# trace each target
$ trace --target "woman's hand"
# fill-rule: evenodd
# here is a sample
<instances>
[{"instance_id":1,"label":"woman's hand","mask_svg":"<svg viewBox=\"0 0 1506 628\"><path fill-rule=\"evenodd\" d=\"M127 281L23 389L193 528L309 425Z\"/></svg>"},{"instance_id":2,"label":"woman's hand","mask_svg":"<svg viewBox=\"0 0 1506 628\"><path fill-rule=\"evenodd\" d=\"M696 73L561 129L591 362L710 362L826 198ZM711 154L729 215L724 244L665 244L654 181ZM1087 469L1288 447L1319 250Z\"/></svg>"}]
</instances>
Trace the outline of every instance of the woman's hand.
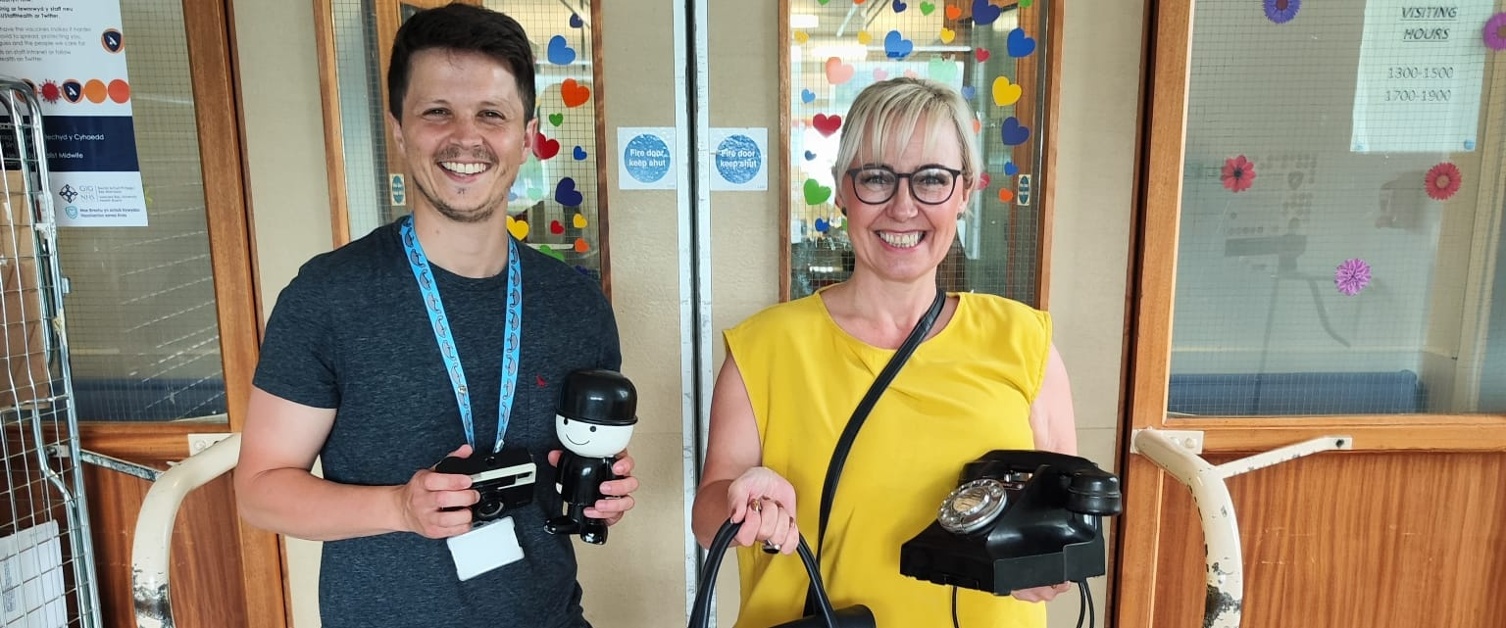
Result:
<instances>
[{"instance_id":1,"label":"woman's hand","mask_svg":"<svg viewBox=\"0 0 1506 628\"><path fill-rule=\"evenodd\" d=\"M1018 599L1029 602L1048 602L1054 599L1058 595L1071 589L1071 583L1062 583L1057 585L1038 587L1013 591L1011 595Z\"/></svg>"},{"instance_id":2,"label":"woman's hand","mask_svg":"<svg viewBox=\"0 0 1506 628\"><path fill-rule=\"evenodd\" d=\"M766 551L790 554L796 551L800 537L795 518L796 499L795 490L788 480L766 467L756 466L743 473L728 486L727 497L731 522L743 524L734 540L737 546L751 546L754 542L764 541Z\"/></svg>"}]
</instances>

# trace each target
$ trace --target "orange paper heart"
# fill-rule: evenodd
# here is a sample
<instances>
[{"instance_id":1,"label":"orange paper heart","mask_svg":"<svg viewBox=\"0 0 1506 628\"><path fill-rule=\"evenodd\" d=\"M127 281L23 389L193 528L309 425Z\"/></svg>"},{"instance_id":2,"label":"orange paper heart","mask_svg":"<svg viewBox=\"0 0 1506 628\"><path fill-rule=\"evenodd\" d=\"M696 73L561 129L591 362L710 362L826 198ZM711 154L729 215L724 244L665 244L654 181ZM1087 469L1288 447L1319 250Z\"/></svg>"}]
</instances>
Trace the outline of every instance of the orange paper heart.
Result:
<instances>
[{"instance_id":1,"label":"orange paper heart","mask_svg":"<svg viewBox=\"0 0 1506 628\"><path fill-rule=\"evenodd\" d=\"M572 78L567 78L561 85L561 98L566 107L572 108L584 104L590 98L590 88L583 85L578 84L576 80Z\"/></svg>"},{"instance_id":2,"label":"orange paper heart","mask_svg":"<svg viewBox=\"0 0 1506 628\"><path fill-rule=\"evenodd\" d=\"M962 12L960 7L952 5L946 6L945 13L946 17L950 20L955 20L959 18Z\"/></svg>"},{"instance_id":3,"label":"orange paper heart","mask_svg":"<svg viewBox=\"0 0 1506 628\"><path fill-rule=\"evenodd\" d=\"M1007 203L1011 202L1015 198L1015 194L1011 190L1007 189L1001 188L999 192L999 198L1002 202Z\"/></svg>"}]
</instances>

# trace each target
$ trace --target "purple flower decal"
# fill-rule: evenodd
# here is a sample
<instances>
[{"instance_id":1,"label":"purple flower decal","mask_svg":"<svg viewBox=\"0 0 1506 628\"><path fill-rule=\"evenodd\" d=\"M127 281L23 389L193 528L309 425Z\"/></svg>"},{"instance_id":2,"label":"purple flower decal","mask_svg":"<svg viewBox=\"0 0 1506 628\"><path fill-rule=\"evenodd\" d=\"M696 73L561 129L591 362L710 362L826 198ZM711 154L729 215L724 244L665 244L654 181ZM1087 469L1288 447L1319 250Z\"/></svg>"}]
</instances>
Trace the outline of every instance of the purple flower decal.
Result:
<instances>
[{"instance_id":1,"label":"purple flower decal","mask_svg":"<svg viewBox=\"0 0 1506 628\"><path fill-rule=\"evenodd\" d=\"M1486 24L1483 30L1483 40L1486 47L1492 50L1499 51L1506 51L1506 12L1501 12L1493 16Z\"/></svg>"},{"instance_id":2,"label":"purple flower decal","mask_svg":"<svg viewBox=\"0 0 1506 628\"><path fill-rule=\"evenodd\" d=\"M1283 24L1293 19L1299 11L1301 7L1301 0L1263 0L1265 14L1270 21L1277 24Z\"/></svg>"},{"instance_id":3,"label":"purple flower decal","mask_svg":"<svg viewBox=\"0 0 1506 628\"><path fill-rule=\"evenodd\" d=\"M1363 260L1358 258L1352 258L1344 261L1337 268L1334 275L1335 284L1338 291L1347 296L1354 296L1366 288L1371 280L1371 266Z\"/></svg>"}]
</instances>

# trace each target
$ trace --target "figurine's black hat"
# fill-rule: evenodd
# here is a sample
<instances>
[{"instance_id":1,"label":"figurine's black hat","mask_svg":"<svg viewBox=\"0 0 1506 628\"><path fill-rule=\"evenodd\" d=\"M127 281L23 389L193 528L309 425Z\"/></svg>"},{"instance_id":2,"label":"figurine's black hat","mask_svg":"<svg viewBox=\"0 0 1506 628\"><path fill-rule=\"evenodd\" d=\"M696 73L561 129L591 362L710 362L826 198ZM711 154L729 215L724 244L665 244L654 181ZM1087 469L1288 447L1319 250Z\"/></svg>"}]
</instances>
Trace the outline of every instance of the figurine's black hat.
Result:
<instances>
[{"instance_id":1,"label":"figurine's black hat","mask_svg":"<svg viewBox=\"0 0 1506 628\"><path fill-rule=\"evenodd\" d=\"M632 425L636 423L636 390L630 381L620 373L605 369L590 369L570 372L561 388L561 394L556 413L566 418L592 424L614 426Z\"/></svg>"}]
</instances>

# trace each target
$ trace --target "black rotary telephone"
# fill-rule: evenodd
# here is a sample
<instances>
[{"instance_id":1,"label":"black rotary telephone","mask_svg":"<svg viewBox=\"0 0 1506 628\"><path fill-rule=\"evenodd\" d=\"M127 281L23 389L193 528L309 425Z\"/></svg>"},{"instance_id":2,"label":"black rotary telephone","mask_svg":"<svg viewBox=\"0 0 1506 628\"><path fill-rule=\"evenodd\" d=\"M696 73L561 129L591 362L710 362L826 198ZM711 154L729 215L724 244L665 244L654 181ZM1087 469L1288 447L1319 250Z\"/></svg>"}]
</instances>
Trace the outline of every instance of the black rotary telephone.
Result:
<instances>
[{"instance_id":1,"label":"black rotary telephone","mask_svg":"<svg viewBox=\"0 0 1506 628\"><path fill-rule=\"evenodd\" d=\"M900 570L903 575L936 583L1006 595L1016 590L1080 581L1106 573L1102 517L1121 514L1122 498L1118 478L1083 457L1035 450L995 450L964 466L958 485L941 504L937 520L901 546Z\"/></svg>"}]
</instances>

